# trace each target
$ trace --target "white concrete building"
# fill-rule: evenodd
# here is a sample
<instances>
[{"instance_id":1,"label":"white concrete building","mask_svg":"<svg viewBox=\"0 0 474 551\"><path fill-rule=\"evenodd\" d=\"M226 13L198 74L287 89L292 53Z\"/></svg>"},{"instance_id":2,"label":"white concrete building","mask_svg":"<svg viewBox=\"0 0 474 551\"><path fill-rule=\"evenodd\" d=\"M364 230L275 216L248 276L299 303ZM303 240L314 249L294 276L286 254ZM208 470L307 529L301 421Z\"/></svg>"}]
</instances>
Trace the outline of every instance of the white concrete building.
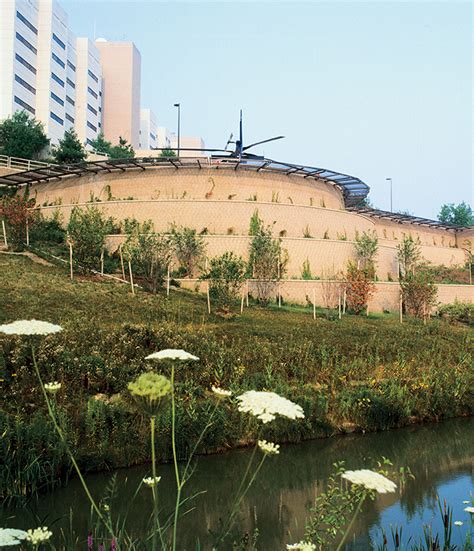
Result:
<instances>
[{"instance_id":1,"label":"white concrete building","mask_svg":"<svg viewBox=\"0 0 474 551\"><path fill-rule=\"evenodd\" d=\"M17 110L25 109L30 115L36 115L37 73L38 41L38 2L34 0L19 0L15 1L0 1L0 120L9 117Z\"/></svg>"},{"instance_id":2,"label":"white concrete building","mask_svg":"<svg viewBox=\"0 0 474 551\"><path fill-rule=\"evenodd\" d=\"M166 127L158 127L157 130L157 143L156 147L159 148L170 148L171 146L171 140L170 135Z\"/></svg>"},{"instance_id":3,"label":"white concrete building","mask_svg":"<svg viewBox=\"0 0 474 551\"><path fill-rule=\"evenodd\" d=\"M152 110L147 108L140 108L140 129L139 150L148 150L153 149L157 147L157 129L156 118Z\"/></svg>"},{"instance_id":4,"label":"white concrete building","mask_svg":"<svg viewBox=\"0 0 474 551\"><path fill-rule=\"evenodd\" d=\"M93 42L87 38L77 38L76 42L77 50L76 83L76 118L75 125L76 131L80 140L86 147L90 145L92 140L94 140L101 131L102 117L102 73L99 58L99 53Z\"/></svg>"},{"instance_id":5,"label":"white concrete building","mask_svg":"<svg viewBox=\"0 0 474 551\"><path fill-rule=\"evenodd\" d=\"M207 152L199 151L205 147L205 143L201 137L187 136L180 136L179 144L180 148L180 157L194 157L207 156ZM177 135L171 132L170 137L171 148L176 149L178 148L178 142ZM176 154L178 153L176 150Z\"/></svg>"}]
</instances>

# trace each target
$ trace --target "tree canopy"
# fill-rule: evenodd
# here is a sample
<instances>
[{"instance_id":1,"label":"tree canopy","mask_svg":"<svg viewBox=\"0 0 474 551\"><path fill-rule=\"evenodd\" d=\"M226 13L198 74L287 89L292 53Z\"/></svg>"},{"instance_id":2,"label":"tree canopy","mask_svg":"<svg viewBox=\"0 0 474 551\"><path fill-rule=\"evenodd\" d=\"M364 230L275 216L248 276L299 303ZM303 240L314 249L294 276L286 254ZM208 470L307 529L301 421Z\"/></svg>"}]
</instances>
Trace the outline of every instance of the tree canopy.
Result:
<instances>
[{"instance_id":1,"label":"tree canopy","mask_svg":"<svg viewBox=\"0 0 474 551\"><path fill-rule=\"evenodd\" d=\"M439 221L445 223L449 223L460 226L467 226L474 225L474 215L471 206L464 202L459 203L461 204L456 205L452 203L442 205L438 218Z\"/></svg>"},{"instance_id":2,"label":"tree canopy","mask_svg":"<svg viewBox=\"0 0 474 551\"><path fill-rule=\"evenodd\" d=\"M108 155L112 159L127 158L131 158L135 157L135 152L132 145L128 143L126 139L120 136L118 145L114 145L109 141L106 140L103 133L101 131L95 140L92 140L90 144L94 151Z\"/></svg>"},{"instance_id":3,"label":"tree canopy","mask_svg":"<svg viewBox=\"0 0 474 551\"><path fill-rule=\"evenodd\" d=\"M76 133L73 128L65 132L63 137L59 142L58 146L53 150L53 157L58 164L65 164L83 162L86 158L87 154Z\"/></svg>"},{"instance_id":4,"label":"tree canopy","mask_svg":"<svg viewBox=\"0 0 474 551\"><path fill-rule=\"evenodd\" d=\"M103 132L100 132L95 140L91 140L90 144L94 151L100 154L101 153L109 154L112 147L112 143L106 140Z\"/></svg>"},{"instance_id":5,"label":"tree canopy","mask_svg":"<svg viewBox=\"0 0 474 551\"><path fill-rule=\"evenodd\" d=\"M6 119L0 123L0 154L28 159L38 159L44 149L48 146L50 141L45 134L42 123L37 120L33 117L30 117L26 111L22 110L14 113L11 117Z\"/></svg>"}]
</instances>

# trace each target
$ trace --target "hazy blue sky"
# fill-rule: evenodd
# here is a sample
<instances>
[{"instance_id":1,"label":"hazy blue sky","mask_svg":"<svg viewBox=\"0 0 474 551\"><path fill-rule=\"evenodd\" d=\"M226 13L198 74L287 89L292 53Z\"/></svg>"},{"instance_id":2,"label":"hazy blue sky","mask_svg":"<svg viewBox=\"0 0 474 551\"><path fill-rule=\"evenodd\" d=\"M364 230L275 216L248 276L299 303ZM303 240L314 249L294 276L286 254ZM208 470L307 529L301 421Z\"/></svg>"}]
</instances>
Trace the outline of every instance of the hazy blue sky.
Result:
<instances>
[{"instance_id":1,"label":"hazy blue sky","mask_svg":"<svg viewBox=\"0 0 474 551\"><path fill-rule=\"evenodd\" d=\"M449 0L445 2L337 2L190 2L62 0L73 30L80 35L103 37L110 40L132 40L142 55L142 107L152 107L161 125L176 130L176 101L182 104L182 134L202 135L208 147L223 147L231 131L237 132L239 108L244 109L246 143L280 134L287 138L255 150L275 159L327 168L357 176L370 185L372 202L380 208L389 209L389 185L385 177L394 178L394 210L405 209L422 216L436 217L441 203L467 201L473 204L472 32L472 3Z\"/></svg>"}]
</instances>

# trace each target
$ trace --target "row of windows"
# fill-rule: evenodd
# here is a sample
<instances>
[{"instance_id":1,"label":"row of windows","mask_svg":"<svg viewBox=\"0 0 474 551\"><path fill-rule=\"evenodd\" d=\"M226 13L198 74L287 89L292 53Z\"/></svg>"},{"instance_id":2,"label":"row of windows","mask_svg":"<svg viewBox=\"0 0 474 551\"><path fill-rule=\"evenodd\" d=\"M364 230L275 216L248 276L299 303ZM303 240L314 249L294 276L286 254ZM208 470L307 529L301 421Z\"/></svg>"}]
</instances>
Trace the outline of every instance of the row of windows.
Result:
<instances>
[{"instance_id":1,"label":"row of windows","mask_svg":"<svg viewBox=\"0 0 474 551\"><path fill-rule=\"evenodd\" d=\"M65 64L56 54L52 53L52 59L59 65L64 69L65 69Z\"/></svg>"},{"instance_id":2,"label":"row of windows","mask_svg":"<svg viewBox=\"0 0 474 551\"><path fill-rule=\"evenodd\" d=\"M35 113L35 109L25 102L16 96L14 96L14 99L15 103L16 103L34 115Z\"/></svg>"},{"instance_id":3,"label":"row of windows","mask_svg":"<svg viewBox=\"0 0 474 551\"><path fill-rule=\"evenodd\" d=\"M69 86L74 89L76 88L75 84L68 78L66 78L66 81Z\"/></svg>"},{"instance_id":4,"label":"row of windows","mask_svg":"<svg viewBox=\"0 0 474 551\"><path fill-rule=\"evenodd\" d=\"M76 66L73 64L68 60L67 59L67 64L69 68L71 68L74 73L76 70Z\"/></svg>"},{"instance_id":5,"label":"row of windows","mask_svg":"<svg viewBox=\"0 0 474 551\"><path fill-rule=\"evenodd\" d=\"M98 79L96 75L90 70L88 70L88 73L91 78L97 83L98 83Z\"/></svg>"},{"instance_id":6,"label":"row of windows","mask_svg":"<svg viewBox=\"0 0 474 551\"><path fill-rule=\"evenodd\" d=\"M87 122L87 126L93 130L95 132L97 132L97 128L91 123L88 120Z\"/></svg>"},{"instance_id":7,"label":"row of windows","mask_svg":"<svg viewBox=\"0 0 474 551\"><path fill-rule=\"evenodd\" d=\"M93 97L97 99L98 97L99 96L95 93L96 92L89 87L88 88L88 91Z\"/></svg>"},{"instance_id":8,"label":"row of windows","mask_svg":"<svg viewBox=\"0 0 474 551\"><path fill-rule=\"evenodd\" d=\"M51 74L51 78L55 81L62 87L66 86L65 85L64 81L58 77L55 73L52 72Z\"/></svg>"},{"instance_id":9,"label":"row of windows","mask_svg":"<svg viewBox=\"0 0 474 551\"><path fill-rule=\"evenodd\" d=\"M16 38L23 44L31 51L36 55L37 53L37 49L27 40L20 34L17 31L16 33Z\"/></svg>"},{"instance_id":10,"label":"row of windows","mask_svg":"<svg viewBox=\"0 0 474 551\"><path fill-rule=\"evenodd\" d=\"M36 75L36 69L22 57L18 54L15 54L15 59L24 66L28 69L34 74Z\"/></svg>"},{"instance_id":11,"label":"row of windows","mask_svg":"<svg viewBox=\"0 0 474 551\"><path fill-rule=\"evenodd\" d=\"M58 96L53 92L51 92L51 98L53 99L62 106L64 106L64 101Z\"/></svg>"},{"instance_id":12,"label":"row of windows","mask_svg":"<svg viewBox=\"0 0 474 551\"><path fill-rule=\"evenodd\" d=\"M93 114L97 116L97 110L93 108L90 104L87 104L87 106L88 110L92 112Z\"/></svg>"},{"instance_id":13,"label":"row of windows","mask_svg":"<svg viewBox=\"0 0 474 551\"><path fill-rule=\"evenodd\" d=\"M75 101L70 97L67 94L66 97L66 101L73 106L75 105Z\"/></svg>"},{"instance_id":14,"label":"row of windows","mask_svg":"<svg viewBox=\"0 0 474 551\"><path fill-rule=\"evenodd\" d=\"M58 124L63 125L64 123L63 119L62 119L54 113L52 112L50 112L50 117L58 123Z\"/></svg>"},{"instance_id":15,"label":"row of windows","mask_svg":"<svg viewBox=\"0 0 474 551\"><path fill-rule=\"evenodd\" d=\"M16 13L17 18L24 23L26 27L28 27L36 36L38 33L38 32L37 28L32 25L18 10Z\"/></svg>"},{"instance_id":16,"label":"row of windows","mask_svg":"<svg viewBox=\"0 0 474 551\"><path fill-rule=\"evenodd\" d=\"M22 85L25 88L29 91L34 94L36 94L36 89L19 76L15 74L15 81Z\"/></svg>"},{"instance_id":17,"label":"row of windows","mask_svg":"<svg viewBox=\"0 0 474 551\"><path fill-rule=\"evenodd\" d=\"M66 47L63 41L54 33L52 33L52 37L55 42L64 50L66 49Z\"/></svg>"},{"instance_id":18,"label":"row of windows","mask_svg":"<svg viewBox=\"0 0 474 551\"><path fill-rule=\"evenodd\" d=\"M66 112L65 117L66 119L72 123L76 122L75 121L74 118L67 113Z\"/></svg>"},{"instance_id":19,"label":"row of windows","mask_svg":"<svg viewBox=\"0 0 474 551\"><path fill-rule=\"evenodd\" d=\"M150 133L150 137L154 140L156 140L156 135L155 135L152 133Z\"/></svg>"}]
</instances>

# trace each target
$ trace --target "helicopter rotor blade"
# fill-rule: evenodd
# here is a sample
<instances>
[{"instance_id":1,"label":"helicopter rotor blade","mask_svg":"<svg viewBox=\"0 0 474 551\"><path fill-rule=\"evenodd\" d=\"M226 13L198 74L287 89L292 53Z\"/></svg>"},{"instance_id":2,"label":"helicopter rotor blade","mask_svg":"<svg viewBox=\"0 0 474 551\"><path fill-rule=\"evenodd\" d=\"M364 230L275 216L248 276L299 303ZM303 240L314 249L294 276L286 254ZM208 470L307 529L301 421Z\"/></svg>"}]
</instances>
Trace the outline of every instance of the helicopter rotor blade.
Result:
<instances>
[{"instance_id":1,"label":"helicopter rotor blade","mask_svg":"<svg viewBox=\"0 0 474 551\"><path fill-rule=\"evenodd\" d=\"M231 133L225 147L225 151L227 151L227 146L228 148L229 144L234 143L232 140L233 136L233 133Z\"/></svg>"},{"instance_id":2,"label":"helicopter rotor blade","mask_svg":"<svg viewBox=\"0 0 474 551\"><path fill-rule=\"evenodd\" d=\"M281 139L282 139L286 136L279 136L257 142L254 143L247 146L243 147L242 151L248 150L248 149L257 145L263 144L269 142Z\"/></svg>"},{"instance_id":3,"label":"helicopter rotor blade","mask_svg":"<svg viewBox=\"0 0 474 551\"><path fill-rule=\"evenodd\" d=\"M219 149L201 148L182 148L181 146L180 151L200 151L221 152L226 152L226 150ZM175 148L169 148L152 148L152 150L163 151L176 151L179 149Z\"/></svg>"}]
</instances>

